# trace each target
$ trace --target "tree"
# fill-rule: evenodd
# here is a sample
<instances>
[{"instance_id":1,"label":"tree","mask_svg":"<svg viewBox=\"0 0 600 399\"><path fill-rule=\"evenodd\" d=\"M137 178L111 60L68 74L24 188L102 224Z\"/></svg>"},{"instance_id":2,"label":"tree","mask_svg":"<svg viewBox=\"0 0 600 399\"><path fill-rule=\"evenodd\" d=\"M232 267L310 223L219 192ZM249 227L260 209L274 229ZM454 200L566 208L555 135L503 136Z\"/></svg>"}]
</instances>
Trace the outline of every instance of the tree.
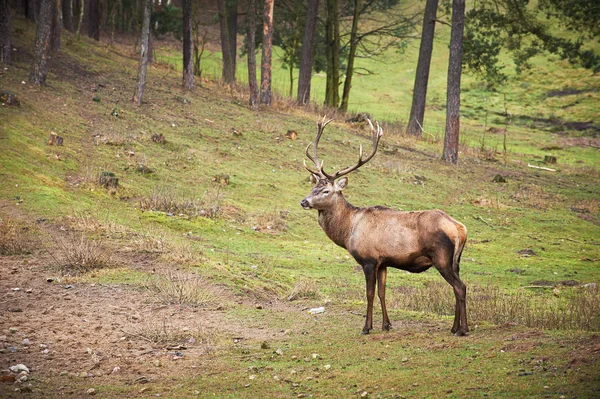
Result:
<instances>
[{"instance_id":1,"label":"tree","mask_svg":"<svg viewBox=\"0 0 600 399\"><path fill-rule=\"evenodd\" d=\"M423 20L422 34L420 46L419 55L415 78L412 103L408 126L407 127L407 133L412 134L418 137L422 137L422 131L426 102L427 91L435 28L435 23L438 4L438 0L427 0Z\"/></svg>"},{"instance_id":2,"label":"tree","mask_svg":"<svg viewBox=\"0 0 600 399\"><path fill-rule=\"evenodd\" d=\"M183 85L185 89L192 90L194 86L193 49L193 44L192 37L193 33L192 28L192 0L183 0L183 17L182 15L183 23Z\"/></svg>"},{"instance_id":3,"label":"tree","mask_svg":"<svg viewBox=\"0 0 600 399\"><path fill-rule=\"evenodd\" d=\"M133 98L133 102L140 106L141 106L146 83L146 76L148 60L150 29L151 14L152 0L143 0L143 19L141 37L140 60L138 70L136 91Z\"/></svg>"},{"instance_id":4,"label":"tree","mask_svg":"<svg viewBox=\"0 0 600 399\"><path fill-rule=\"evenodd\" d=\"M326 37L325 37L327 48L327 71L326 88L325 105L331 107L337 107L339 103L339 85L340 77L339 73L340 53L339 11L338 6L338 0L326 0L327 15L326 24Z\"/></svg>"},{"instance_id":5,"label":"tree","mask_svg":"<svg viewBox=\"0 0 600 399\"><path fill-rule=\"evenodd\" d=\"M56 52L60 51L61 36L62 24L60 19L61 15L59 12L59 5L57 4L58 0L53 0L52 13L51 36L51 49Z\"/></svg>"},{"instance_id":6,"label":"tree","mask_svg":"<svg viewBox=\"0 0 600 399\"><path fill-rule=\"evenodd\" d=\"M299 70L298 87L298 95L297 99L298 103L303 105L308 103L310 100L311 81L313 65L314 40L319 4L319 0L308 0L308 2L305 27L301 50L301 57Z\"/></svg>"},{"instance_id":7,"label":"tree","mask_svg":"<svg viewBox=\"0 0 600 399\"><path fill-rule=\"evenodd\" d=\"M100 19L99 0L89 0L88 21L88 36L96 41L100 41Z\"/></svg>"},{"instance_id":8,"label":"tree","mask_svg":"<svg viewBox=\"0 0 600 399\"><path fill-rule=\"evenodd\" d=\"M6 64L11 64L11 54L12 50L11 41L11 32L10 15L11 11L10 7L9 0L0 0L0 60Z\"/></svg>"},{"instance_id":9,"label":"tree","mask_svg":"<svg viewBox=\"0 0 600 399\"><path fill-rule=\"evenodd\" d=\"M220 37L223 63L222 76L224 83L229 84L235 84L236 38L235 33L237 29L237 1L231 0L217 0L218 9L218 13L220 29Z\"/></svg>"},{"instance_id":10,"label":"tree","mask_svg":"<svg viewBox=\"0 0 600 399\"><path fill-rule=\"evenodd\" d=\"M247 14L247 36L248 78L250 94L249 103L254 109L258 104L258 87L256 69L257 65L256 60L256 0L249 0Z\"/></svg>"},{"instance_id":11,"label":"tree","mask_svg":"<svg viewBox=\"0 0 600 399\"><path fill-rule=\"evenodd\" d=\"M442 158L446 161L454 164L458 163L458 153L460 122L460 89L462 69L462 61L463 43L465 0L453 0L452 5L452 22L449 59L447 87L447 101L446 124L443 154Z\"/></svg>"},{"instance_id":12,"label":"tree","mask_svg":"<svg viewBox=\"0 0 600 399\"><path fill-rule=\"evenodd\" d=\"M34 58L28 82L39 85L45 85L47 74L47 66L51 43L52 8L56 1L57 0L40 0L40 7L34 46Z\"/></svg>"},{"instance_id":13,"label":"tree","mask_svg":"<svg viewBox=\"0 0 600 399\"><path fill-rule=\"evenodd\" d=\"M64 28L70 32L74 32L73 15L73 11L72 0L61 0L62 13L62 17L63 23Z\"/></svg>"},{"instance_id":14,"label":"tree","mask_svg":"<svg viewBox=\"0 0 600 399\"><path fill-rule=\"evenodd\" d=\"M263 38L262 49L261 74L260 103L270 105L272 101L271 80L272 43L273 39L273 18L274 0L265 0L263 15Z\"/></svg>"},{"instance_id":15,"label":"tree","mask_svg":"<svg viewBox=\"0 0 600 399\"><path fill-rule=\"evenodd\" d=\"M347 57L344 85L340 107L341 111L347 111L354 72L355 59L359 57L366 57L370 58L381 57L388 48L395 47L402 51L406 43L404 39L411 38L415 25L414 21L417 14L412 13L405 9L397 9L398 0L352 0L349 4L349 9L352 13L351 27L342 31L349 31L349 39L341 48L341 58Z\"/></svg>"},{"instance_id":16,"label":"tree","mask_svg":"<svg viewBox=\"0 0 600 399\"><path fill-rule=\"evenodd\" d=\"M525 1L505 0L479 0L466 15L464 58L463 62L467 69L482 76L492 87L504 82L508 78L499 62L498 55L502 49L506 49L512 55L517 73L531 67L530 60L533 56L540 54L555 54L575 65L578 65L596 72L600 72L600 55L592 49L584 47L587 41L600 38L600 3L596 0L541 0L532 5Z\"/></svg>"}]
</instances>

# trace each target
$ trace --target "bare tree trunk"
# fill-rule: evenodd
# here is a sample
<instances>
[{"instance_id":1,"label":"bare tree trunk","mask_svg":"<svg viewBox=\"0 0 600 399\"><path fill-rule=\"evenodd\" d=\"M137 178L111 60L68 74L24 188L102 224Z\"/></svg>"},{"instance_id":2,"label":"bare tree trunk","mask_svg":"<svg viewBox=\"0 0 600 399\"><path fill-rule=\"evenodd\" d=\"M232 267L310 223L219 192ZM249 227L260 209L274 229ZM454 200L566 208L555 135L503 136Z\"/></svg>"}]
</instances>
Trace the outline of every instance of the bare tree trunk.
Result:
<instances>
[{"instance_id":1,"label":"bare tree trunk","mask_svg":"<svg viewBox=\"0 0 600 399\"><path fill-rule=\"evenodd\" d=\"M141 40L140 59L138 71L138 79L136 91L132 100L139 106L141 106L146 83L146 76L148 60L149 43L152 0L143 0L143 20L141 36Z\"/></svg>"},{"instance_id":2,"label":"bare tree trunk","mask_svg":"<svg viewBox=\"0 0 600 399\"><path fill-rule=\"evenodd\" d=\"M45 85L47 74L47 63L50 52L51 40L52 10L53 4L56 0L41 0L34 47L34 58L31 72L29 78L29 83L40 85Z\"/></svg>"},{"instance_id":3,"label":"bare tree trunk","mask_svg":"<svg viewBox=\"0 0 600 399\"><path fill-rule=\"evenodd\" d=\"M435 22L438 4L438 0L427 0L423 20L422 36L413 92L413 96L410 116L407 128L407 133L412 134L418 137L422 137L422 128L423 124L429 75L435 28Z\"/></svg>"},{"instance_id":4,"label":"bare tree trunk","mask_svg":"<svg viewBox=\"0 0 600 399\"><path fill-rule=\"evenodd\" d=\"M11 54L12 50L11 41L11 30L10 17L11 11L10 7L9 0L0 0L0 61L6 64L11 64Z\"/></svg>"},{"instance_id":5,"label":"bare tree trunk","mask_svg":"<svg viewBox=\"0 0 600 399\"><path fill-rule=\"evenodd\" d=\"M314 45L314 36L318 14L319 0L308 0L307 16L301 52L301 58L299 70L298 87L298 95L297 99L298 103L303 105L310 102L310 95Z\"/></svg>"},{"instance_id":6,"label":"bare tree trunk","mask_svg":"<svg viewBox=\"0 0 600 399\"><path fill-rule=\"evenodd\" d=\"M260 103L270 105L272 101L271 78L272 45L273 35L273 18L274 0L265 0L263 19L263 44L262 51L261 76Z\"/></svg>"},{"instance_id":7,"label":"bare tree trunk","mask_svg":"<svg viewBox=\"0 0 600 399\"><path fill-rule=\"evenodd\" d=\"M80 32L84 14L84 5L85 1L83 0L75 0L77 5L76 10L77 10L78 18L76 30L76 36L79 41L80 36Z\"/></svg>"},{"instance_id":8,"label":"bare tree trunk","mask_svg":"<svg viewBox=\"0 0 600 399\"><path fill-rule=\"evenodd\" d=\"M217 0L218 9L220 30L220 35L222 58L223 65L222 74L222 79L225 84L235 84L235 77L233 63L231 56L232 53L230 47L229 33L227 13L226 0Z\"/></svg>"},{"instance_id":9,"label":"bare tree trunk","mask_svg":"<svg viewBox=\"0 0 600 399\"><path fill-rule=\"evenodd\" d=\"M452 7L452 24L450 44L447 90L447 101L446 124L443 155L442 159L455 164L458 163L458 152L460 125L460 90L462 67L462 58L464 23L465 0L453 0Z\"/></svg>"},{"instance_id":10,"label":"bare tree trunk","mask_svg":"<svg viewBox=\"0 0 600 399\"><path fill-rule=\"evenodd\" d=\"M332 107L337 107L339 103L339 63L340 45L339 22L339 17L338 0L327 0L326 40L327 44L327 68L326 91L325 105Z\"/></svg>"},{"instance_id":11,"label":"bare tree trunk","mask_svg":"<svg viewBox=\"0 0 600 399\"><path fill-rule=\"evenodd\" d=\"M237 51L237 6L238 0L226 0L227 27L228 35L229 47L232 73L233 77L233 82L235 82L236 69Z\"/></svg>"},{"instance_id":12,"label":"bare tree trunk","mask_svg":"<svg viewBox=\"0 0 600 399\"><path fill-rule=\"evenodd\" d=\"M64 28L70 32L74 32L73 17L73 11L72 0L62 0L61 2L62 10L62 14L63 24Z\"/></svg>"},{"instance_id":13,"label":"bare tree trunk","mask_svg":"<svg viewBox=\"0 0 600 399\"><path fill-rule=\"evenodd\" d=\"M35 0L25 0L27 5L26 11L25 15L27 19L34 21L37 21L37 19L39 12L39 2Z\"/></svg>"},{"instance_id":14,"label":"bare tree trunk","mask_svg":"<svg viewBox=\"0 0 600 399\"><path fill-rule=\"evenodd\" d=\"M248 57L248 78L250 94L249 103L254 109L258 104L258 87L256 69L256 0L249 0L247 20L247 35Z\"/></svg>"},{"instance_id":15,"label":"bare tree trunk","mask_svg":"<svg viewBox=\"0 0 600 399\"><path fill-rule=\"evenodd\" d=\"M192 90L194 87L193 52L192 29L192 0L183 0L183 85L185 89Z\"/></svg>"},{"instance_id":16,"label":"bare tree trunk","mask_svg":"<svg viewBox=\"0 0 600 399\"><path fill-rule=\"evenodd\" d=\"M100 41L100 17L99 0L89 0L88 21L88 36L96 41Z\"/></svg>"},{"instance_id":17,"label":"bare tree trunk","mask_svg":"<svg viewBox=\"0 0 600 399\"><path fill-rule=\"evenodd\" d=\"M345 80L344 85L340 110L346 112L348 108L349 97L350 93L355 58L358 45L358 23L360 15L361 0L354 0L353 18L350 36L350 46Z\"/></svg>"},{"instance_id":18,"label":"bare tree trunk","mask_svg":"<svg viewBox=\"0 0 600 399\"><path fill-rule=\"evenodd\" d=\"M58 2L61 0L53 0L52 12L51 41L51 47L52 51L56 52L60 51L62 25L59 10L59 6Z\"/></svg>"}]
</instances>

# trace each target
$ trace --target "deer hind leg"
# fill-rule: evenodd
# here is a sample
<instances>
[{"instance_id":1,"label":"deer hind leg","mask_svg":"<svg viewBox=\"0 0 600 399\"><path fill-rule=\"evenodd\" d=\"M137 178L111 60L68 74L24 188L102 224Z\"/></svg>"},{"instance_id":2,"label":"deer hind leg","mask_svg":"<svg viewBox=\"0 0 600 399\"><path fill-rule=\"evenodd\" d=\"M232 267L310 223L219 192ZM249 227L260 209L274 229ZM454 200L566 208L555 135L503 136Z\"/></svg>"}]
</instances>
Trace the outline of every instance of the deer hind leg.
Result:
<instances>
[{"instance_id":1,"label":"deer hind leg","mask_svg":"<svg viewBox=\"0 0 600 399\"><path fill-rule=\"evenodd\" d=\"M462 336L468 333L468 328L466 316L466 285L461 281L454 263L452 255L445 255L443 256L439 256L438 259L434 260L434 264L442 276L453 288L456 300L455 305L455 316L453 325L451 332L458 336Z\"/></svg>"},{"instance_id":2,"label":"deer hind leg","mask_svg":"<svg viewBox=\"0 0 600 399\"><path fill-rule=\"evenodd\" d=\"M387 267L380 267L377 272L377 278L378 294L380 301L382 310L383 320L382 329L385 331L389 331L392 326L387 313L385 298L386 283L387 275Z\"/></svg>"}]
</instances>

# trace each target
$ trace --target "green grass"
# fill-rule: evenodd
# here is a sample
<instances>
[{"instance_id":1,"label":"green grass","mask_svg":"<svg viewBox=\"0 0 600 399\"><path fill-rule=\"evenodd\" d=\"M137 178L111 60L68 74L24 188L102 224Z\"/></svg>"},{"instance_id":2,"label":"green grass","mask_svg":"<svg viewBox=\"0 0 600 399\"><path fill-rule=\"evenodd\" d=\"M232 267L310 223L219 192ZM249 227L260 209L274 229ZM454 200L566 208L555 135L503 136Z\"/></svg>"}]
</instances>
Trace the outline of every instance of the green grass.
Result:
<instances>
[{"instance_id":1,"label":"green grass","mask_svg":"<svg viewBox=\"0 0 600 399\"><path fill-rule=\"evenodd\" d=\"M238 302L222 311L231 323L248 332L265 328L264 338L251 337L235 344L227 332L215 333L215 351L197 358L198 367L186 368L176 375L163 368L156 370L152 393L184 398L200 391L199 397L296 397L301 394L323 397L357 397L366 391L370 397L530 397L594 397L599 385L595 333L575 330L560 331L471 320L472 336L461 340L450 335L451 317L423 311L391 308L393 332L379 333L380 314L376 305L374 335L359 338L364 308L364 275L346 251L332 244L318 226L316 213L302 210L298 202L312 190L302 163L305 146L314 138L316 117L278 102L273 108L254 111L245 106L244 94L230 93L215 83L205 82L191 94L180 90L180 74L162 65L151 66L144 106L139 108L130 103L137 60L126 56L128 48L105 49L85 39L74 41L67 36L63 49L52 65L48 88L26 86L29 65L21 55L3 76L3 87L17 93L21 108L0 107L0 213L10 213L12 207L58 226L68 217L74 218L68 227L118 248L123 263L76 278L78 282L140 287L152 272L140 259L196 273L229 292ZM467 225L469 236L460 271L469 286L495 286L504 294L554 300L552 289L530 292L523 288L538 280L598 283L599 184L598 153L594 148L564 145L561 140L577 136L574 132L552 132L552 126L537 128L530 119L555 117L567 121L597 121L597 91L575 95L577 104L564 109L567 98L544 97L552 89L598 87L597 78L558 62L536 60L536 68L524 77L512 76L506 89L509 112L514 115L507 133L508 153L502 154L502 134L486 134L485 149L495 149L491 155L480 150L484 127L504 127L502 94L486 92L474 77L465 79L461 164L451 167L440 160L444 110L427 110L429 136L420 142L400 134L385 134L378 156L351 176L346 196L355 206L385 205L404 210L441 208ZM356 78L351 109L371 112L377 119L404 120L409 111L416 48L386 64L363 64L378 74ZM327 170L345 167L356 160L359 144L369 145L367 130L338 121L327 128L321 147ZM139 208L139 202L161 187L172 189L187 199L208 199L220 206L218 218L194 217ZM434 269L417 276L394 270L389 275L388 290L419 289L444 281ZM445 49L442 38L436 48L429 99L431 104L444 107ZM128 385L105 376L88 383L108 397L138 396L141 385ZM312 281L319 296L280 305L302 279ZM559 145L557 173L527 168L528 163L539 165L548 145ZM94 183L102 170L118 176L121 187L112 193ZM43 381L45 387L82 387L82 382L66 375ZM34 42L29 28L14 38L19 50ZM51 130L66 138L63 148L45 145ZM214 55L205 63L206 74L218 75L218 56ZM275 68L275 89L284 92L286 72ZM327 313L310 317L303 309L326 304ZM229 185L217 186L212 177L229 174ZM150 136L163 133L168 144L152 143ZM296 142L282 137L291 128L300 134ZM321 77L315 76L313 92L322 95ZM152 168L152 175L136 172L138 163ZM524 257L516 252L530 247L538 256ZM508 183L492 183L495 174L505 175ZM256 302L276 304L260 311L253 306ZM260 349L263 340L269 341L270 349ZM191 100L189 104L180 103L178 95ZM281 346L284 355L273 353ZM245 70L240 61L238 75ZM110 114L117 107L119 117Z\"/></svg>"}]
</instances>

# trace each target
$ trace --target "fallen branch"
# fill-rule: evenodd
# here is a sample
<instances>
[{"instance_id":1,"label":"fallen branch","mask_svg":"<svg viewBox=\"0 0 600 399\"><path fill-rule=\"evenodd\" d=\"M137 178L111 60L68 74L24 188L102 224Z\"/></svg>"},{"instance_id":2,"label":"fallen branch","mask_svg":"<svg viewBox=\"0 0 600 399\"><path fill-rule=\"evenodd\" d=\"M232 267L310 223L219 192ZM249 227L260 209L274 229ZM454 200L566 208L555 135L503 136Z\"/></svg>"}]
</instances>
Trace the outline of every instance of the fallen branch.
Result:
<instances>
[{"instance_id":1,"label":"fallen branch","mask_svg":"<svg viewBox=\"0 0 600 399\"><path fill-rule=\"evenodd\" d=\"M528 167L538 169L554 172L556 172L556 169L553 169L545 167L536 166L534 165L528 164Z\"/></svg>"}]
</instances>

